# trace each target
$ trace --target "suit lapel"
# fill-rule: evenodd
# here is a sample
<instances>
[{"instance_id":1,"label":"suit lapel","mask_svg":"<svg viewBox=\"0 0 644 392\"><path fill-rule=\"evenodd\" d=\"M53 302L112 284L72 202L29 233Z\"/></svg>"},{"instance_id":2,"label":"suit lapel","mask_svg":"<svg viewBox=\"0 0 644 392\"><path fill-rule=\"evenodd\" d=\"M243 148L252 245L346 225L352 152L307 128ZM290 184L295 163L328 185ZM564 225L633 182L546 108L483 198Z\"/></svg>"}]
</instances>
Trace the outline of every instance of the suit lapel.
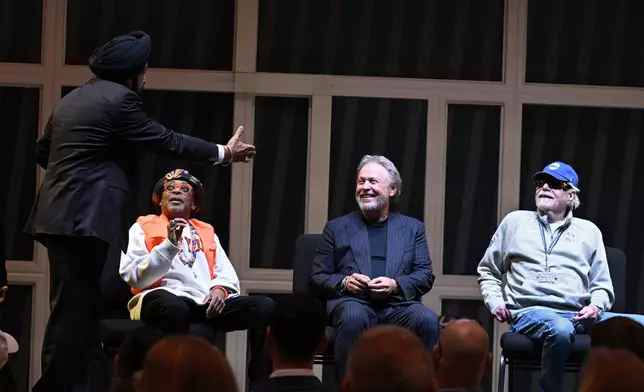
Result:
<instances>
[{"instance_id":1,"label":"suit lapel","mask_svg":"<svg viewBox=\"0 0 644 392\"><path fill-rule=\"evenodd\" d=\"M404 243L402 240L401 230L405 227L401 224L402 220L398 213L390 213L387 231L386 269L386 277L394 278L400 266L402 260L404 249Z\"/></svg>"},{"instance_id":2,"label":"suit lapel","mask_svg":"<svg viewBox=\"0 0 644 392\"><path fill-rule=\"evenodd\" d=\"M360 214L355 212L350 215L350 218L346 225L347 234L349 239L349 243L354 256L354 259L361 274L371 277L370 247L368 235L366 226Z\"/></svg>"}]
</instances>

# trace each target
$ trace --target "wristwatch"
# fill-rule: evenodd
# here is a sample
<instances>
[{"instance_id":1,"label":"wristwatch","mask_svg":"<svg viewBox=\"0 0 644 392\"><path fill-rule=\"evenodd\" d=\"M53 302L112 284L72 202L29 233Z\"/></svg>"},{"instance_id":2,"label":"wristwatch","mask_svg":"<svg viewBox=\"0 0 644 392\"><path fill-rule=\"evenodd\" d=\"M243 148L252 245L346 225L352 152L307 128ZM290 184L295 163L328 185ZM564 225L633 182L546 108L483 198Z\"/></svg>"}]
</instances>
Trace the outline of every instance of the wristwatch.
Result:
<instances>
[{"instance_id":1,"label":"wristwatch","mask_svg":"<svg viewBox=\"0 0 644 392\"><path fill-rule=\"evenodd\" d=\"M344 277L340 284L340 294L342 295L346 294L347 290L346 288L347 284L347 279L348 281L349 276L345 276L347 277Z\"/></svg>"}]
</instances>

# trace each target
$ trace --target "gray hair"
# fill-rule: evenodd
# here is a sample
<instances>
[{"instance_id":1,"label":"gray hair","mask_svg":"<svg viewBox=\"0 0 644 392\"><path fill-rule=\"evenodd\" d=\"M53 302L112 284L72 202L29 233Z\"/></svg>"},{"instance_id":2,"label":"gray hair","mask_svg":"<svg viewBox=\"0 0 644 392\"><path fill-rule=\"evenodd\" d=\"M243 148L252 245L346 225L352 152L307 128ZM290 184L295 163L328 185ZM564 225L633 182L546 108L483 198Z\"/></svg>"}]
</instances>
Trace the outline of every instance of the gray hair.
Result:
<instances>
[{"instance_id":1,"label":"gray hair","mask_svg":"<svg viewBox=\"0 0 644 392\"><path fill-rule=\"evenodd\" d=\"M392 198L391 196L391 202L393 203L397 202L400 196L402 188L402 180L400 174L398 170L392 161L385 157L380 155L364 155L361 160L357 168L357 177L364 166L370 163L376 163L385 168L388 173L388 178L389 182L388 186L389 188L396 187L396 192Z\"/></svg>"},{"instance_id":2,"label":"gray hair","mask_svg":"<svg viewBox=\"0 0 644 392\"><path fill-rule=\"evenodd\" d=\"M572 191L574 195L574 197L571 203L571 207L573 211L577 209L581 203L580 200L579 196L580 190L575 186L571 183L568 183L571 189L571 193Z\"/></svg>"}]
</instances>

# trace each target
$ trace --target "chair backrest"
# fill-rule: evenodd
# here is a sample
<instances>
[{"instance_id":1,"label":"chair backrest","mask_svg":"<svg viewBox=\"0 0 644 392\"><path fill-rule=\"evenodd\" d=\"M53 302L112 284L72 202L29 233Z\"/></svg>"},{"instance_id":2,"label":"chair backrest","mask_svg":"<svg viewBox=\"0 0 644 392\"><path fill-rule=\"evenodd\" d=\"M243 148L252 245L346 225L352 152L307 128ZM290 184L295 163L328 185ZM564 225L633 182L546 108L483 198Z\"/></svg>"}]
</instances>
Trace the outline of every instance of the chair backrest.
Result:
<instances>
[{"instance_id":1,"label":"chair backrest","mask_svg":"<svg viewBox=\"0 0 644 392\"><path fill-rule=\"evenodd\" d=\"M322 234L303 234L296 239L293 268L293 280L292 284L294 293L310 293L308 282L312 269L312 263L318 247L322 244L323 240Z\"/></svg>"},{"instance_id":2,"label":"chair backrest","mask_svg":"<svg viewBox=\"0 0 644 392\"><path fill-rule=\"evenodd\" d=\"M614 289L615 299L614 305L611 309L612 312L625 312L626 308L626 255L622 250L610 247L606 247L607 260Z\"/></svg>"}]
</instances>

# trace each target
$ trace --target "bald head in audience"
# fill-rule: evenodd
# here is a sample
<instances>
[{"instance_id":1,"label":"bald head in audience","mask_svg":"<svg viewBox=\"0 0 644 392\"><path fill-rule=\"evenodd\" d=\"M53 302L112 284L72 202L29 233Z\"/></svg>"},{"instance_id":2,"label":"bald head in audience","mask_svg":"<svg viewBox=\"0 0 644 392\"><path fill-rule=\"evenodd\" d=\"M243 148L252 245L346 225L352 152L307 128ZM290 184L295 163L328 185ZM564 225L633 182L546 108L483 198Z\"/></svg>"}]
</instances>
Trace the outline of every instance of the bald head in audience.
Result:
<instances>
[{"instance_id":1,"label":"bald head in audience","mask_svg":"<svg viewBox=\"0 0 644 392\"><path fill-rule=\"evenodd\" d=\"M480 388L482 378L486 371L492 365L492 357L489 351L489 338L487 333L478 322L473 320L459 319L447 324L441 334L439 342L433 349L433 359L438 389L459 388L470 388L475 389Z\"/></svg>"},{"instance_id":2,"label":"bald head in audience","mask_svg":"<svg viewBox=\"0 0 644 392\"><path fill-rule=\"evenodd\" d=\"M644 385L644 363L634 353L620 349L601 348L592 348L584 365L580 383L579 392L610 392L614 391L627 392L643 391Z\"/></svg>"},{"instance_id":3,"label":"bald head in audience","mask_svg":"<svg viewBox=\"0 0 644 392\"><path fill-rule=\"evenodd\" d=\"M420 339L409 330L400 326L381 325L369 329L360 336L354 345L349 355L346 375L341 385L341 392L436 392L434 376L430 353Z\"/></svg>"}]
</instances>

